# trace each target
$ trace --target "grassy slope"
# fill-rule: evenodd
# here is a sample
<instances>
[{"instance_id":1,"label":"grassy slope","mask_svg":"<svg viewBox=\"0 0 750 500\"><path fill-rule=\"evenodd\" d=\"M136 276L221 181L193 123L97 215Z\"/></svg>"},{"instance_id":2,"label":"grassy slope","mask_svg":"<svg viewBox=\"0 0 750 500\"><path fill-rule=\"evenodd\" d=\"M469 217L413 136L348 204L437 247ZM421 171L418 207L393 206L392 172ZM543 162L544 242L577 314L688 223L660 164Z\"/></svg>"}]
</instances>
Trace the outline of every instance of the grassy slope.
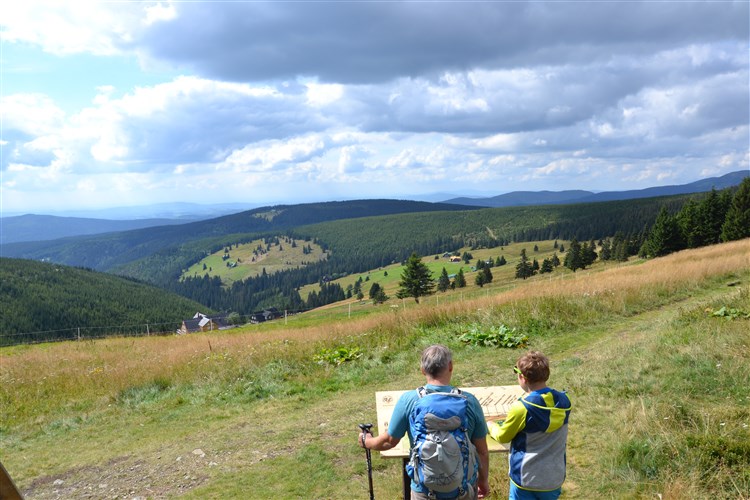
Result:
<instances>
[{"instance_id":1,"label":"grassy slope","mask_svg":"<svg viewBox=\"0 0 750 500\"><path fill-rule=\"evenodd\" d=\"M307 263L316 262L326 257L320 246L303 240L294 240L297 246L293 247L287 240L281 239L281 244L272 245L268 251L263 239L258 239L246 244L231 245L229 260L222 259L225 254L224 249L216 251L188 268L180 278L193 277L200 277L206 274L219 277L224 285L230 285L234 282L261 275L264 269L270 274L303 266ZM307 246L313 249L311 253L305 254L302 249ZM235 267L227 267L227 262L236 263ZM260 247L263 252L255 252Z\"/></svg>"},{"instance_id":2,"label":"grassy slope","mask_svg":"<svg viewBox=\"0 0 750 500\"><path fill-rule=\"evenodd\" d=\"M553 357L552 385L569 391L575 405L569 445L569 475L564 494L569 498L713 498L741 498L750 494L750 413L746 385L750 377L749 320L712 317L709 313L725 305L750 311L750 239L738 243L685 252L654 261L568 275L559 280L534 279L507 292L476 299L410 307L403 311L286 330L277 326L263 331L172 338L124 339L3 349L0 356L0 457L28 498L131 496L210 498L364 498L367 492L364 453L354 445L356 423L375 420L374 391L414 387L422 382L415 367L422 346L441 341L455 349L457 384L464 386L513 384L510 367L520 352L463 346L456 337L471 324L517 326L532 334L531 347L542 349ZM373 458L377 498L395 498L400 493L399 461ZM366 353L361 359L335 368L316 365L311 358L324 345L358 346ZM492 455L491 482L498 499L506 495L505 457Z\"/></svg>"},{"instance_id":3,"label":"grassy slope","mask_svg":"<svg viewBox=\"0 0 750 500\"><path fill-rule=\"evenodd\" d=\"M474 257L468 265L463 262L452 263L441 255L436 260L434 255L424 256L421 261L429 268L436 283L443 269L450 275L455 274L462 268L467 284L466 293L474 293L476 273L470 270L476 263L478 259L487 260L491 258L495 260L502 255L506 260L506 265L492 268L493 282L506 284L514 280L516 266L520 260L520 251L525 248L530 262L535 259L541 264L544 259L550 257L555 253L554 245L555 239L541 242L520 242L501 247L487 249L471 250L467 248L458 249L462 255L466 250ZM346 290L348 285L353 285L357 279L362 278L362 290L366 299L370 298L368 293L373 283L379 283L391 299L395 297L404 267L400 264L393 264L382 268L364 273L357 273L333 281ZM321 290L319 284L311 284L300 288L300 296L306 300L309 292ZM556 271L555 277L565 270L560 266ZM562 262L565 255L557 252L559 258ZM535 243L538 247L538 252L533 251ZM569 242L557 240L566 246ZM347 302L358 302L353 299Z\"/></svg>"}]
</instances>

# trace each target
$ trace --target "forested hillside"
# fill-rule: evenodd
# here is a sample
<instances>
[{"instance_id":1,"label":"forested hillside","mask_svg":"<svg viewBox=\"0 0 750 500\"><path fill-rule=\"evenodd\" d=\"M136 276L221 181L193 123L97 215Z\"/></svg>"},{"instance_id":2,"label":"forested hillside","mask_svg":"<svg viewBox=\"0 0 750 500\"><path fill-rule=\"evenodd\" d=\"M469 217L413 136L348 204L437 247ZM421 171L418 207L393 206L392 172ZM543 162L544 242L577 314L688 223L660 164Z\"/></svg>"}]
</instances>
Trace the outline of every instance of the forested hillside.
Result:
<instances>
[{"instance_id":1,"label":"forested hillside","mask_svg":"<svg viewBox=\"0 0 750 500\"><path fill-rule=\"evenodd\" d=\"M457 206L382 200L372 200L264 208L183 226L156 228L60 242L49 248L31 253L36 258L71 260L150 283L189 298L214 310L247 315L272 306L280 309L299 310L310 307L298 293L300 287L404 261L413 251L423 256L462 249L493 248L513 242L556 239L585 241L619 235L619 240L628 241L631 256L646 239L659 212L678 213L686 206L692 207L708 197L723 199L722 208L708 217L721 226L733 189L722 193L702 194L585 204L462 210ZM292 269L238 280L227 286L217 277L208 275L180 278L184 270L222 247L260 240L272 241L280 236L313 242L328 253L327 259ZM326 301L338 300L342 292L333 287ZM390 215L365 216L384 212ZM303 222L326 221L307 225ZM405 213L418 209L428 211Z\"/></svg>"},{"instance_id":2,"label":"forested hillside","mask_svg":"<svg viewBox=\"0 0 750 500\"><path fill-rule=\"evenodd\" d=\"M2 246L4 256L39 260L43 259L58 263L106 271L158 253L169 255L181 253L180 247L195 241L225 236L236 233L256 233L282 232L290 228L308 224L347 218L355 218L387 214L452 210L465 210L469 208L456 205L394 200L361 200L357 201L334 202L266 207L203 221L174 226L155 227L96 236L77 237L45 242L16 243ZM152 282L159 281L146 276Z\"/></svg>"},{"instance_id":3,"label":"forested hillside","mask_svg":"<svg viewBox=\"0 0 750 500\"><path fill-rule=\"evenodd\" d=\"M198 311L209 313L205 306L155 287L112 275L60 265L18 259L0 258L0 299L2 303L2 319L0 325L0 345L66 338L75 338L79 327L84 327L87 338L115 333L119 334L128 333L128 327L136 325L143 332L175 331L183 319L190 318ZM37 331L35 335L26 335Z\"/></svg>"},{"instance_id":4,"label":"forested hillside","mask_svg":"<svg viewBox=\"0 0 750 500\"><path fill-rule=\"evenodd\" d=\"M290 230L288 234L301 239L312 239L331 252L329 259L302 268L236 282L229 289L222 287L220 279L206 276L178 281L174 278L159 285L217 309L228 310L245 314L268 306L297 310L306 306L296 290L302 285L320 282L323 277L335 278L403 261L413 252L426 255L467 248L492 248L514 241L524 241L575 238L582 241L621 233L628 240L642 241L662 206L674 212L690 200L690 196L674 197L575 205L531 207L514 207L468 211L403 214L331 222L305 226ZM153 273L174 265L173 256L159 254L121 270L145 279L141 273L147 270ZM237 234L227 244L242 240Z\"/></svg>"}]
</instances>

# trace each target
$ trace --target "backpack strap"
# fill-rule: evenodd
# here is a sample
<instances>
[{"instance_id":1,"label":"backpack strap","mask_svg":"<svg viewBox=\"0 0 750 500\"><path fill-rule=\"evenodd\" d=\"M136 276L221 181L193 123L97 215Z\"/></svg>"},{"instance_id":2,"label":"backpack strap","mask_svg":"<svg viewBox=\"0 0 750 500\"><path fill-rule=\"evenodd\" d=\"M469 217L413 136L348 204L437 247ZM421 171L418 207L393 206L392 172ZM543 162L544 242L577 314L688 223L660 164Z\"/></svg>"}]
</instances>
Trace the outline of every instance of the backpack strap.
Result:
<instances>
[{"instance_id":1,"label":"backpack strap","mask_svg":"<svg viewBox=\"0 0 750 500\"><path fill-rule=\"evenodd\" d=\"M417 391L417 392L420 399L426 395L428 394L438 392L436 391L432 391L428 390L425 386L421 386L415 390ZM453 387L450 392L450 394L454 394L461 395L462 391L457 387Z\"/></svg>"}]
</instances>

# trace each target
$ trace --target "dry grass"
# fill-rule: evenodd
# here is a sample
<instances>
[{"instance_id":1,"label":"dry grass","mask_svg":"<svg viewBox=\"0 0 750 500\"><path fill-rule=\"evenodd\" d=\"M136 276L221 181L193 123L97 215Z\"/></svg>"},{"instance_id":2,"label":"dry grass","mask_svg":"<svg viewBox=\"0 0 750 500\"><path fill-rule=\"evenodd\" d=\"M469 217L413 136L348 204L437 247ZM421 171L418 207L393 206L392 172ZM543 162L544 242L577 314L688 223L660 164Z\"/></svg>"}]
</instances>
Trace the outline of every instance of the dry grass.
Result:
<instances>
[{"instance_id":1,"label":"dry grass","mask_svg":"<svg viewBox=\"0 0 750 500\"><path fill-rule=\"evenodd\" d=\"M222 369L221 356L230 353L235 363L244 366L258 366L278 357L306 356L322 343L345 342L347 338L383 333L391 337L412 329L418 324L432 325L506 307L499 314L512 317L515 303L531 303L532 311L542 303L541 298L594 301L597 307L622 314L639 307L643 308L660 297L687 290L711 277L728 275L736 271L750 268L750 239L677 253L667 257L635 264L624 264L601 271L581 271L551 279L541 276L507 292L474 299L445 301L439 306L412 303L403 310L385 312L356 319L346 319L319 326L258 331L236 331L176 337L118 338L80 342L67 342L43 346L0 349L0 398L12 408L26 406L18 398L44 398L49 409L71 398L85 394L89 397L113 396L125 389L157 379L185 382L195 378L220 374Z\"/></svg>"},{"instance_id":2,"label":"dry grass","mask_svg":"<svg viewBox=\"0 0 750 500\"><path fill-rule=\"evenodd\" d=\"M552 278L537 276L509 290L484 290L481 298L461 300L458 291L437 306L427 303L351 319L344 314L319 326L237 330L177 337L116 338L0 349L0 451L18 473L14 478L25 485L42 478L52 492L53 474L73 474L73 464L104 464L115 459L143 460L164 496L184 493L162 479L167 471L182 479L185 461L166 463L165 450L175 458L199 447L233 458L220 468L200 469L211 477L195 496L244 498L241 489L264 482L269 490L289 489L288 466L304 466L312 474L320 464L331 468L332 476L308 481L319 498L341 498L347 491L366 492L361 451L352 445L349 427L374 415L372 392L394 384L407 387L420 381L412 360L423 335L445 339L468 323L526 325L532 320L547 321L550 329L559 325L561 335L538 336L533 342L553 355L555 384L571 391L577 405L570 440L570 472L566 487L567 498L617 497L618 487L630 498L655 498L655 491L667 498L706 498L705 474L684 464L681 469L661 471L654 483L616 461L625 452L638 452L637 444L654 442L658 452L685 451L685 437L730 434L722 420L740 426L746 417L721 413L725 395L720 391L692 394L694 411L686 416L675 409L675 387L694 375L700 387L716 381L686 369L710 356L729 369L723 380L739 386L735 377L747 373L747 333L737 330L747 324L705 317L699 298L709 288L717 298L735 296L725 283L750 278L750 239L681 253L660 259L604 266ZM509 363L515 351L459 348L460 378L475 385L510 383ZM311 354L331 345L373 346L378 354L333 370L310 363ZM276 393L257 404L244 393L254 383L271 385L279 381L313 388L303 393ZM390 499L398 490L398 464L375 459L377 487ZM163 399L142 397L142 407L123 404L121 394L164 382ZM492 475L496 490L505 493L504 465L499 460ZM671 436L678 417L683 435L679 443ZM95 488L100 480L94 471L84 481ZM685 298L692 308L683 313L676 304ZM135 483L135 472L128 472L123 488ZM263 380L276 369L282 371L278 380ZM295 374L295 365L311 369L311 374ZM662 359L668 359L669 372L658 371ZM659 310L659 304L670 304L670 313ZM306 429L301 445L297 429ZM706 332L697 343L695 331ZM748 486L738 481L736 492ZM733 491L731 484L718 491Z\"/></svg>"}]
</instances>

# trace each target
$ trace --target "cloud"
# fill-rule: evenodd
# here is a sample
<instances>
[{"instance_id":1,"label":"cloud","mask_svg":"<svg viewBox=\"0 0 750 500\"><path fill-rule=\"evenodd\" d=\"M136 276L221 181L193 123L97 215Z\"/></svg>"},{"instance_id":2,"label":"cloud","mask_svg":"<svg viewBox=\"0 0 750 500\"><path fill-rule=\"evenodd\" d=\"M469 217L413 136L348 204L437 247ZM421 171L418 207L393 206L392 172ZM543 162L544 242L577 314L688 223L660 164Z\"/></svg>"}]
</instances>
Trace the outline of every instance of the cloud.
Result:
<instances>
[{"instance_id":1,"label":"cloud","mask_svg":"<svg viewBox=\"0 0 750 500\"><path fill-rule=\"evenodd\" d=\"M239 81L295 78L301 75L314 76L325 82L350 83L369 83L471 70L476 68L495 69L556 64L586 64L608 58L612 54L643 55L691 43L746 38L748 7L746 3L653 3L613 2L506 3L319 2L269 3L248 2L223 5L221 9L210 3L181 3L173 5L177 15L169 21L155 24L142 32L134 45L152 57L188 67L207 77Z\"/></svg>"},{"instance_id":2,"label":"cloud","mask_svg":"<svg viewBox=\"0 0 750 500\"><path fill-rule=\"evenodd\" d=\"M68 3L32 1L5 6L2 21L5 48L36 47L53 54L89 53L109 57L140 57L145 74L167 66L174 77L126 84L104 78L92 85L93 99L85 108L71 110L42 91L6 94L0 102L3 119L3 195L6 200L47 186L56 192L89 193L94 189L133 197L198 189L241 199L251 187L255 196L299 196L311 193L381 192L379 196L435 190L482 189L496 191L582 187L606 190L615 178L618 188L647 182L692 181L706 173L748 168L750 109L747 2L706 2L476 2L230 2Z\"/></svg>"},{"instance_id":3,"label":"cloud","mask_svg":"<svg viewBox=\"0 0 750 500\"><path fill-rule=\"evenodd\" d=\"M47 52L60 55L80 53L89 53L99 55L112 55L121 52L121 44L132 42L133 35L132 27L137 25L139 17L143 14L143 9L133 2L110 4L89 0L70 2L61 2L53 0L32 0L23 2L6 2L3 6L3 42L36 44Z\"/></svg>"}]
</instances>

